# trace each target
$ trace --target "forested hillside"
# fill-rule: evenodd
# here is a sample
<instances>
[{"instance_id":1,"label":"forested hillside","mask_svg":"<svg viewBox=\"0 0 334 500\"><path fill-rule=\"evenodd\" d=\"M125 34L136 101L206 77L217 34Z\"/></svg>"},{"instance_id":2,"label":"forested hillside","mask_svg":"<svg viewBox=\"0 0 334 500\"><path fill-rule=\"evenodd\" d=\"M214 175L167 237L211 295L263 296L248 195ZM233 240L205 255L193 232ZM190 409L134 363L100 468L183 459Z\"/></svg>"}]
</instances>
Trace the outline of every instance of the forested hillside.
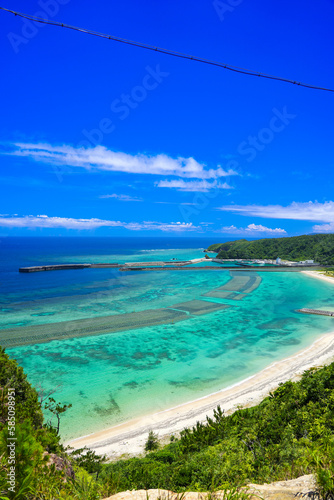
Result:
<instances>
[{"instance_id":1,"label":"forested hillside","mask_svg":"<svg viewBox=\"0 0 334 500\"><path fill-rule=\"evenodd\" d=\"M318 234L314 235L305 235L293 237L279 238L271 238L252 241L248 241L244 239L218 244L212 245L207 249L218 253L217 257L223 259L232 259L236 258L249 259L275 259L279 257L284 260L300 261L303 260L313 260L324 265L330 265L334 264L334 234Z\"/></svg>"},{"instance_id":2,"label":"forested hillside","mask_svg":"<svg viewBox=\"0 0 334 500\"><path fill-rule=\"evenodd\" d=\"M65 405L57 402L47 394L39 394L30 384L22 368L0 348L0 500L56 500L60 499L73 500L97 500L109 494L108 486L104 484L98 484L89 472L96 476L100 466L101 459L96 459L91 451L85 458L80 453L75 456L69 456L61 445L59 431L59 420L63 412L68 409L70 405ZM50 421L45 422L43 417L42 408L46 406L50 411Z\"/></svg>"}]
</instances>

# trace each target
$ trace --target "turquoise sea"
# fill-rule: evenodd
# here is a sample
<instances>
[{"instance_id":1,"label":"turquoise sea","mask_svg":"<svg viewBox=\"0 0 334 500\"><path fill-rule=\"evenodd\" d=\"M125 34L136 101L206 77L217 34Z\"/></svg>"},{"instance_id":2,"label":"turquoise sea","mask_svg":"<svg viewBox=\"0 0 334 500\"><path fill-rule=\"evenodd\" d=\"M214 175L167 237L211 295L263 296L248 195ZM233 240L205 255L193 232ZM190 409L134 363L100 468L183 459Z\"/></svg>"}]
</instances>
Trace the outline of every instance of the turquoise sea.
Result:
<instances>
[{"instance_id":1,"label":"turquoise sea","mask_svg":"<svg viewBox=\"0 0 334 500\"><path fill-rule=\"evenodd\" d=\"M207 302L230 306L218 311L197 315L196 308L187 313L187 317L182 321L87 337L71 338L11 348L5 350L23 366L32 384L47 391L57 388L54 398L64 403L72 403L73 407L64 414L61 423L61 433L64 440L88 434L142 415L163 410L209 394L249 377L273 362L287 357L308 346L322 334L334 330L333 318L304 315L295 311L302 307L331 309L334 302L334 286L298 273L256 273L256 285L248 292L236 286L229 271L179 271L120 272L116 269L91 269L25 274L18 274L19 266L71 262L125 262L198 258L204 256L203 249L214 241L196 238L45 238L0 238L0 330L60 322L60 329L70 320L129 313L169 307L185 302L198 305ZM231 292L217 293L225 297L212 296L212 291L222 288ZM254 280L254 274L244 271L244 279Z\"/></svg>"}]
</instances>

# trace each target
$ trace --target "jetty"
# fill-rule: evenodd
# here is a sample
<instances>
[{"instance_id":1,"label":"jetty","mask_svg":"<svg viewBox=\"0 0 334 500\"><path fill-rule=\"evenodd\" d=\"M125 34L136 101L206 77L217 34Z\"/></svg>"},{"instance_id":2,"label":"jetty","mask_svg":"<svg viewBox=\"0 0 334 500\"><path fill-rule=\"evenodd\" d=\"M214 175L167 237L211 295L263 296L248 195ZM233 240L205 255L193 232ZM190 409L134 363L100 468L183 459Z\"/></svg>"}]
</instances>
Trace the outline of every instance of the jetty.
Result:
<instances>
[{"instance_id":1,"label":"jetty","mask_svg":"<svg viewBox=\"0 0 334 500\"><path fill-rule=\"evenodd\" d=\"M334 311L330 311L314 309L307 308L303 308L296 311L301 313L318 315L334 317Z\"/></svg>"},{"instance_id":2,"label":"jetty","mask_svg":"<svg viewBox=\"0 0 334 500\"><path fill-rule=\"evenodd\" d=\"M189 260L182 260L172 259L168 261L146 261L118 263L80 263L58 264L24 267L19 268L19 272L24 273L28 273L48 271L84 269L89 268L115 268L121 271L149 271L172 270L194 270L198 271L205 270L244 270L245 268L250 271L272 272L293 271L320 270L327 266L317 264L306 261L301 263L285 261L281 261L277 264L276 261L265 259L251 259L247 261L240 259L222 259L203 257ZM197 265L203 262L215 264L213 265L207 265L203 266Z\"/></svg>"},{"instance_id":3,"label":"jetty","mask_svg":"<svg viewBox=\"0 0 334 500\"><path fill-rule=\"evenodd\" d=\"M135 263L131 266L122 266L118 269L121 271L168 271L172 270L193 271L229 271L266 272L298 272L307 271L322 270L325 266L319 267L304 267L298 266L294 267L290 266L270 266L266 267L254 266L255 267L247 266L248 267L242 266L198 266L194 267L190 266L163 266L149 267L150 263L146 263L143 267L135 265Z\"/></svg>"},{"instance_id":4,"label":"jetty","mask_svg":"<svg viewBox=\"0 0 334 500\"><path fill-rule=\"evenodd\" d=\"M120 263L86 263L82 264L80 263L47 265L24 267L19 268L19 273L28 273L48 271L83 269L86 268L122 268L122 270L127 270L134 267L137 269L142 267L146 267L151 266L150 269L155 268L171 267L176 268L174 267L189 265L201 262L208 259L202 258L198 259L193 259L185 261L180 261L176 260L166 261L140 262L131 262L119 264Z\"/></svg>"},{"instance_id":5,"label":"jetty","mask_svg":"<svg viewBox=\"0 0 334 500\"><path fill-rule=\"evenodd\" d=\"M250 266L237 265L231 266L227 265L203 266L193 266L191 265L209 259L198 259L191 261L170 261L166 262L162 261L146 262L112 263L61 264L24 267L19 268L19 273L29 273L49 271L71 270L75 270L91 268L113 268L122 271L166 271L173 270L196 271L207 271L211 270L218 271L242 271L246 270L252 272L295 272L321 270L326 266L286 266L282 265L262 266ZM216 260L213 261L218 263Z\"/></svg>"},{"instance_id":6,"label":"jetty","mask_svg":"<svg viewBox=\"0 0 334 500\"><path fill-rule=\"evenodd\" d=\"M91 265L89 264L62 264L58 265L46 265L40 266L24 267L19 269L19 272L24 273L40 272L45 271L65 270L82 269L91 267Z\"/></svg>"}]
</instances>

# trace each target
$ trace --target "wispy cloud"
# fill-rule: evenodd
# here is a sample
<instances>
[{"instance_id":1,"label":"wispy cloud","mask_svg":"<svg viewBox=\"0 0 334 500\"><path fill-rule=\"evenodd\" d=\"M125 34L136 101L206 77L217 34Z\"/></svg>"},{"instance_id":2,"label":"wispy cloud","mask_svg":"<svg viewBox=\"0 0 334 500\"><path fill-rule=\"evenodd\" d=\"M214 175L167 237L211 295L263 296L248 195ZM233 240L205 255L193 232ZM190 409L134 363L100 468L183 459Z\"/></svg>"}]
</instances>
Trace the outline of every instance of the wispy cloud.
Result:
<instances>
[{"instance_id":1,"label":"wispy cloud","mask_svg":"<svg viewBox=\"0 0 334 500\"><path fill-rule=\"evenodd\" d=\"M334 233L334 222L330 222L332 223L318 225L314 225L312 229L314 233Z\"/></svg>"},{"instance_id":2,"label":"wispy cloud","mask_svg":"<svg viewBox=\"0 0 334 500\"><path fill-rule=\"evenodd\" d=\"M168 201L154 201L155 204L166 204L180 205L186 205L195 206L198 205L194 202L181 202L183 203Z\"/></svg>"},{"instance_id":3,"label":"wispy cloud","mask_svg":"<svg viewBox=\"0 0 334 500\"><path fill-rule=\"evenodd\" d=\"M105 199L112 198L116 199L120 201L131 202L142 202L143 200L143 199L121 194L109 194L105 195L102 195L98 198Z\"/></svg>"},{"instance_id":4,"label":"wispy cloud","mask_svg":"<svg viewBox=\"0 0 334 500\"><path fill-rule=\"evenodd\" d=\"M187 158L181 157L173 158L165 154L152 155L142 154L133 155L122 152L113 151L103 146L98 146L89 148L75 147L69 145L55 146L45 143L12 143L8 151L2 151L2 154L11 155L30 158L43 163L76 167L91 170L113 171L118 172L138 174L148 174L177 176L184 178L211 179L235 175L240 175L232 169L225 170L219 165L215 168L208 168L206 164L197 161L191 157Z\"/></svg>"},{"instance_id":5,"label":"wispy cloud","mask_svg":"<svg viewBox=\"0 0 334 500\"><path fill-rule=\"evenodd\" d=\"M280 228L269 228L262 225L257 225L253 223L244 228L240 227L239 228L233 225L229 226L222 227L219 231L224 233L231 234L245 235L262 233L269 234L287 234L285 230Z\"/></svg>"},{"instance_id":6,"label":"wispy cloud","mask_svg":"<svg viewBox=\"0 0 334 500\"><path fill-rule=\"evenodd\" d=\"M334 222L334 202L332 201L321 203L311 201L306 203L294 202L287 206L275 205L262 206L258 205L247 205L243 206L239 205L233 205L218 207L219 210L236 213L246 216L251 216L274 219L283 219L302 220L313 221Z\"/></svg>"},{"instance_id":7,"label":"wispy cloud","mask_svg":"<svg viewBox=\"0 0 334 500\"><path fill-rule=\"evenodd\" d=\"M169 188L176 189L179 191L203 192L207 192L212 189L234 189L226 183L220 183L216 181L210 182L205 180L199 181L185 181L180 179L178 180L173 180L169 181L167 180L163 180L156 182L155 186L162 188Z\"/></svg>"},{"instance_id":8,"label":"wispy cloud","mask_svg":"<svg viewBox=\"0 0 334 500\"><path fill-rule=\"evenodd\" d=\"M0 227L15 228L60 228L82 230L90 230L102 227L123 227L129 230L135 231L148 230L158 230L166 232L179 232L200 230L200 228L190 223L172 222L168 223L152 221L134 222L128 222L105 220L96 218L86 219L81 219L58 217L50 217L46 215L8 216L0 216Z\"/></svg>"}]
</instances>

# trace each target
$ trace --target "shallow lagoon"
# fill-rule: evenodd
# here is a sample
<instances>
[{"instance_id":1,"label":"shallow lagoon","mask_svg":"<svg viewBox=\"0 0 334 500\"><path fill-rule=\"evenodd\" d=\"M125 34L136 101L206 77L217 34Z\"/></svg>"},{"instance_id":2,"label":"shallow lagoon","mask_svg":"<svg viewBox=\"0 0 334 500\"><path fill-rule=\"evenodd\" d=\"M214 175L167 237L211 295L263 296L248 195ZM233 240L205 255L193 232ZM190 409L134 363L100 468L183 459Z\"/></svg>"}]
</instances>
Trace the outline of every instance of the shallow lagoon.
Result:
<instances>
[{"instance_id":1,"label":"shallow lagoon","mask_svg":"<svg viewBox=\"0 0 334 500\"><path fill-rule=\"evenodd\" d=\"M0 319L2 328L62 321L165 307L189 300L208 300L228 305L227 309L199 316L190 315L185 321L109 334L37 344L6 350L24 367L33 385L41 384L46 391L59 385L56 395L57 399L74 405L62 418L61 430L64 440L93 432L145 414L160 411L214 392L248 377L273 362L293 354L309 345L323 333L334 330L333 318L303 315L295 312L299 307L331 308L334 297L334 286L298 273L257 273L262 279L260 286L240 300L203 297L204 294L224 285L230 278L229 271L171 271L138 273L99 269L83 270L25 275L21 285L3 296L5 302ZM162 259L202 257L200 249L160 250L140 251L126 256L126 261ZM121 261L122 253L113 253L104 255L105 260ZM72 256L72 261L87 261L87 255ZM91 261L102 261L101 255L90 254ZM69 258L64 254L58 256L57 262ZM12 275L13 280L22 279Z\"/></svg>"}]
</instances>

